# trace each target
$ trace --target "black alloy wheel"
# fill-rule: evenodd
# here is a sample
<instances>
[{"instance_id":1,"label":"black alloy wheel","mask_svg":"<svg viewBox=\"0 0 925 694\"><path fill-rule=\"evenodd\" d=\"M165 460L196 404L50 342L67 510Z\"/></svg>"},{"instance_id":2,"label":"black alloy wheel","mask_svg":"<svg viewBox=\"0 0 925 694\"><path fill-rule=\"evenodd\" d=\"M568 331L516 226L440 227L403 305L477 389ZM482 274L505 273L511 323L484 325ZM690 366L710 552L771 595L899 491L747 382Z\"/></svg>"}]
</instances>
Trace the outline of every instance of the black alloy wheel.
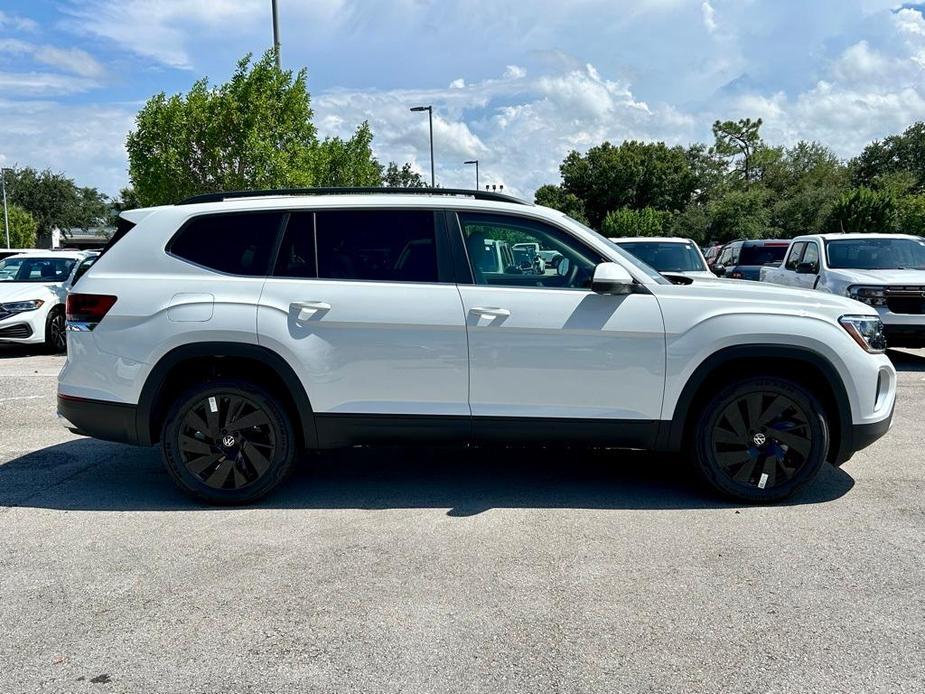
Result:
<instances>
[{"instance_id":1,"label":"black alloy wheel","mask_svg":"<svg viewBox=\"0 0 925 694\"><path fill-rule=\"evenodd\" d=\"M172 477L185 492L211 503L224 504L246 503L262 496L278 485L290 468L294 457L294 436L292 426L284 409L274 397L257 386L229 380L195 387L177 401L167 417L162 434L162 441L165 463Z\"/></svg>"},{"instance_id":2,"label":"black alloy wheel","mask_svg":"<svg viewBox=\"0 0 925 694\"><path fill-rule=\"evenodd\" d=\"M822 405L806 390L792 382L776 378L750 379L726 388L708 404L698 426L696 458L700 471L710 484L726 494L743 501L771 501L787 496L814 477L824 461L828 451L828 429Z\"/></svg>"},{"instance_id":3,"label":"black alloy wheel","mask_svg":"<svg viewBox=\"0 0 925 694\"><path fill-rule=\"evenodd\" d=\"M60 353L66 351L66 321L64 311L60 308L54 308L49 314L46 323L46 327L45 344L49 351L56 353Z\"/></svg>"}]
</instances>

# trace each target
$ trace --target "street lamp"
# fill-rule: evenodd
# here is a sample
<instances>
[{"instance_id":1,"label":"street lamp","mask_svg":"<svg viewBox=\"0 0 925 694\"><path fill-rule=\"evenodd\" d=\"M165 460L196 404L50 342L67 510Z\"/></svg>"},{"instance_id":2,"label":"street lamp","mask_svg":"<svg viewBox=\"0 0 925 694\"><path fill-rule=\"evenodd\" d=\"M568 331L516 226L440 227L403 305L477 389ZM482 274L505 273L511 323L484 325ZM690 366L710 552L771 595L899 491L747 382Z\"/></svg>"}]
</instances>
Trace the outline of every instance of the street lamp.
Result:
<instances>
[{"instance_id":1,"label":"street lamp","mask_svg":"<svg viewBox=\"0 0 925 694\"><path fill-rule=\"evenodd\" d=\"M476 160L465 161L464 164L469 165L475 164L476 186L475 190L479 190L479 160L475 159Z\"/></svg>"},{"instance_id":2,"label":"street lamp","mask_svg":"<svg viewBox=\"0 0 925 694\"><path fill-rule=\"evenodd\" d=\"M272 12L273 34L274 49L276 66L279 71L281 67L279 32L278 11L277 0L272 0Z\"/></svg>"},{"instance_id":3,"label":"street lamp","mask_svg":"<svg viewBox=\"0 0 925 694\"><path fill-rule=\"evenodd\" d=\"M0 168L0 188L2 188L2 195L4 219L4 225L7 249L10 249L10 244L9 223L8 216L7 199L5 185L5 173L8 169L4 168Z\"/></svg>"},{"instance_id":4,"label":"street lamp","mask_svg":"<svg viewBox=\"0 0 925 694\"><path fill-rule=\"evenodd\" d=\"M420 106L412 107L409 111L416 112L420 112L427 111L429 116L430 138L430 150L431 172L431 188L435 187L434 160L433 135L432 105Z\"/></svg>"}]
</instances>

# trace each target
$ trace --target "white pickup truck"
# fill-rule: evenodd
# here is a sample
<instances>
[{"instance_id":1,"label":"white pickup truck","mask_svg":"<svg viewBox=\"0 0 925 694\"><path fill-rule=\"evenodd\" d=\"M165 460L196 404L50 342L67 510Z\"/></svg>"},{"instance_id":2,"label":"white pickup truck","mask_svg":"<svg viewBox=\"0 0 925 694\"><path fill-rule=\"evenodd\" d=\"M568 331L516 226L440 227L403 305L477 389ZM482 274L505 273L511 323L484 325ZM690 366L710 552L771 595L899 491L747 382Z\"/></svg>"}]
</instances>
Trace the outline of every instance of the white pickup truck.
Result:
<instances>
[{"instance_id":1,"label":"white pickup truck","mask_svg":"<svg viewBox=\"0 0 925 694\"><path fill-rule=\"evenodd\" d=\"M888 342L892 346L925 347L925 238L901 234L831 234L809 235L794 238L781 265L761 268L761 281L793 287L814 289L855 299L875 308L881 316Z\"/></svg>"}]
</instances>

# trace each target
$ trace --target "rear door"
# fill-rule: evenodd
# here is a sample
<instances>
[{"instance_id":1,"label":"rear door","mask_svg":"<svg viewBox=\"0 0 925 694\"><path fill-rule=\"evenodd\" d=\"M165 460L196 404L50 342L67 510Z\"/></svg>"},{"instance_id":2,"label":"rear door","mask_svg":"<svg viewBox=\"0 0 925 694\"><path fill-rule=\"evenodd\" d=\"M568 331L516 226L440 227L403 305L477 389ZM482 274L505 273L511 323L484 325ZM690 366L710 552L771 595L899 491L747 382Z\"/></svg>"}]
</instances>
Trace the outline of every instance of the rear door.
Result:
<instances>
[{"instance_id":1,"label":"rear door","mask_svg":"<svg viewBox=\"0 0 925 694\"><path fill-rule=\"evenodd\" d=\"M297 211L290 213L271 277L265 283L258 312L258 341L286 357L302 380L316 416L319 439L322 445L385 441L430 432L437 438L465 436L469 426L467 348L465 325L459 294L452 280L443 214L419 209Z\"/></svg>"},{"instance_id":2,"label":"rear door","mask_svg":"<svg viewBox=\"0 0 925 694\"><path fill-rule=\"evenodd\" d=\"M589 288L595 266L605 258L566 231L540 221L518 216L462 212L457 215L460 245L471 264L472 284L460 284L469 338L470 370L470 402L476 436L509 440L523 433L536 439L584 436L626 445L650 446L654 422L659 418L664 384L665 358L664 324L656 298L647 292L614 297L595 294ZM540 249L563 254L557 268L524 268L514 264L499 271L492 262L491 249L498 242L539 244Z\"/></svg>"}]
</instances>

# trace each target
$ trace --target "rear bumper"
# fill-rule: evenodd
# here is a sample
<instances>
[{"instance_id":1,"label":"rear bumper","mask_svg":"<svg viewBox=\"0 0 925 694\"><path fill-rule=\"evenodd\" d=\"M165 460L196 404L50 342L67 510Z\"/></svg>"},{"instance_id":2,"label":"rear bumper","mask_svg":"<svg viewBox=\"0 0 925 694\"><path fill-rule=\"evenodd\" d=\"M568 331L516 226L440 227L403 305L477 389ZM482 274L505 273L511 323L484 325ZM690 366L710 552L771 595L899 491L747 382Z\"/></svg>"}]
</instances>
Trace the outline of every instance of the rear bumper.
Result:
<instances>
[{"instance_id":1,"label":"rear bumper","mask_svg":"<svg viewBox=\"0 0 925 694\"><path fill-rule=\"evenodd\" d=\"M867 424L853 424L848 430L842 433L841 444L839 448L837 459L833 461L835 465L840 465L847 461L857 452L869 446L887 433L892 426L893 410L891 409L889 415L881 421Z\"/></svg>"},{"instance_id":2,"label":"rear bumper","mask_svg":"<svg viewBox=\"0 0 925 694\"><path fill-rule=\"evenodd\" d=\"M136 418L137 406L129 404L79 398L59 394L57 398L57 412L65 427L75 433L99 439L136 445L140 443L137 434Z\"/></svg>"}]
</instances>

